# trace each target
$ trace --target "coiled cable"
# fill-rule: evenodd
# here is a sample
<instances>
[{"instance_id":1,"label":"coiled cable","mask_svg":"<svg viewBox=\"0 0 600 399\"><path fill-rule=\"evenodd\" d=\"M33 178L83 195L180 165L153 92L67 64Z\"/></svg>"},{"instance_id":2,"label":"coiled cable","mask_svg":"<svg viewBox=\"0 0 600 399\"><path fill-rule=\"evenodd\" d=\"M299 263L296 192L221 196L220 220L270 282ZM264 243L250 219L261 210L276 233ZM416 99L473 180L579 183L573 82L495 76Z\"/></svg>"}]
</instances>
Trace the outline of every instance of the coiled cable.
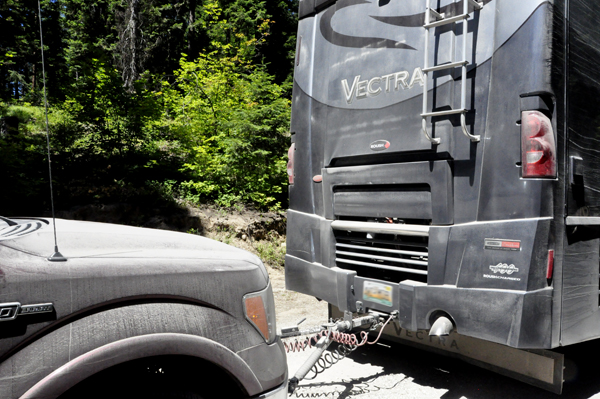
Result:
<instances>
[{"instance_id":1,"label":"coiled cable","mask_svg":"<svg viewBox=\"0 0 600 399\"><path fill-rule=\"evenodd\" d=\"M323 330L316 334L305 339L296 339L290 342L282 342L287 353L304 351L311 348L316 345L322 337L326 337L331 341L338 343L337 348L322 355L311 368L309 372L313 372L310 377L304 377L308 380L314 379L318 375L334 365L347 356L359 347L367 344L371 345L378 342L386 325L393 319L394 315L390 315L385 323L378 323L371 328L376 329L380 327L380 332L374 341L368 341L369 336L369 332L365 331L360 331L360 342L356 334L337 331L334 329Z\"/></svg>"},{"instance_id":2,"label":"coiled cable","mask_svg":"<svg viewBox=\"0 0 600 399\"><path fill-rule=\"evenodd\" d=\"M349 347L359 347L367 344L371 345L377 343L381 336L384 329L394 316L390 315L385 323L379 323L373 327L375 329L381 327L378 335L374 341L368 342L369 332L365 331L361 331L360 334L361 339L359 340L356 334L329 330L323 330L308 338L302 339L296 339L292 341L282 342L287 353L304 351L313 347L321 337L328 335L330 340Z\"/></svg>"},{"instance_id":3,"label":"coiled cable","mask_svg":"<svg viewBox=\"0 0 600 399\"><path fill-rule=\"evenodd\" d=\"M318 360L315 364L311 369L312 375L304 378L307 380L311 380L315 378L326 370L330 368L341 360L346 357L352 352L358 348L357 346L351 347L343 344L339 344L336 348L327 352L322 356Z\"/></svg>"}]
</instances>

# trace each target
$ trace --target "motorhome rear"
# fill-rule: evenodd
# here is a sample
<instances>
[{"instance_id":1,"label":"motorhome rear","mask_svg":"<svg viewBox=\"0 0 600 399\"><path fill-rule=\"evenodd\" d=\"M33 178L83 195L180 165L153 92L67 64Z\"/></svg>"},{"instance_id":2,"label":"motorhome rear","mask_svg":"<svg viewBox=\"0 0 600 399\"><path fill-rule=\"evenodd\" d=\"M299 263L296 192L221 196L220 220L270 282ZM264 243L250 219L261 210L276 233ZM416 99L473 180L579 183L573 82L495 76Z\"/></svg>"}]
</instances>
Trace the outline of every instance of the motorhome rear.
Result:
<instances>
[{"instance_id":1,"label":"motorhome rear","mask_svg":"<svg viewBox=\"0 0 600 399\"><path fill-rule=\"evenodd\" d=\"M525 357L541 354L554 360L534 378L537 384L558 392L562 383L562 357L549 350L600 337L599 282L600 190L598 141L599 137L600 59L600 3L593 0L484 0L480 2L445 0L302 0L300 4L292 119L292 143L289 154L290 196L286 266L287 288L323 299L339 310L360 313L370 310L386 313L400 312L395 328L387 329L391 335L431 329L438 319L451 322L438 324L466 344ZM492 364L507 374L522 373L483 357L477 362Z\"/></svg>"}]
</instances>

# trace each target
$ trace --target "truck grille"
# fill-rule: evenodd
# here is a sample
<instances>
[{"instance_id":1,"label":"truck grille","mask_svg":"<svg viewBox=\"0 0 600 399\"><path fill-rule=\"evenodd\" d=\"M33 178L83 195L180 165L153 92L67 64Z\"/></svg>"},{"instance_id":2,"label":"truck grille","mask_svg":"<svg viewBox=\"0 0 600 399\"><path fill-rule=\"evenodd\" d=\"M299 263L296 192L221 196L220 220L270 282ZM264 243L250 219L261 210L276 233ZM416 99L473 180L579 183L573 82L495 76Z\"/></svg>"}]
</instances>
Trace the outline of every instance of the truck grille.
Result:
<instances>
[{"instance_id":1,"label":"truck grille","mask_svg":"<svg viewBox=\"0 0 600 399\"><path fill-rule=\"evenodd\" d=\"M359 276L399 282L405 279L427 282L428 254L428 226L384 224L335 221L333 225L336 241L336 265L341 268L355 270Z\"/></svg>"}]
</instances>

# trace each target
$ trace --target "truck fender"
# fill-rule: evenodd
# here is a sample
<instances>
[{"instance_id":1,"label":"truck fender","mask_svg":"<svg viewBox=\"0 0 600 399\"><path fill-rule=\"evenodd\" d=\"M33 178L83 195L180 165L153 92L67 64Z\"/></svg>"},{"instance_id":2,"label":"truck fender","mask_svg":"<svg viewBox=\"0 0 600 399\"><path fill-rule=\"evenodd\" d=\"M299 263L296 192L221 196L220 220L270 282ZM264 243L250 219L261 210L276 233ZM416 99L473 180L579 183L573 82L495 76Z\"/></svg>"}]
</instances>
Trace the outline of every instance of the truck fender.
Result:
<instances>
[{"instance_id":1,"label":"truck fender","mask_svg":"<svg viewBox=\"0 0 600 399\"><path fill-rule=\"evenodd\" d=\"M29 342L0 363L0 398L13 399L19 398L56 371L65 367L76 359L80 359L75 365L98 350L124 350L123 354L114 355L123 361L133 360L148 356L157 356L161 354L175 355L180 352L168 352L172 349L181 351L186 347L192 356L200 357L205 352L211 354L216 364L238 380L241 387L251 396L263 391L260 376L246 377L249 362L238 352L264 343L264 339L249 323L218 309L183 303L147 303L118 307L88 315L80 319L73 320L41 335L31 337ZM181 347L173 343L168 338L165 344L142 346L135 345L137 337L145 337L152 342L163 334L173 334L165 337L194 337L193 344ZM215 351L209 352L199 347L227 347L243 364L240 369L231 356L218 357ZM85 378L78 373L72 373L69 378L75 378L82 382ZM35 390L36 394L44 391Z\"/></svg>"},{"instance_id":2,"label":"truck fender","mask_svg":"<svg viewBox=\"0 0 600 399\"><path fill-rule=\"evenodd\" d=\"M110 343L95 349L76 358L54 371L36 384L23 395L20 399L54 399L85 379L103 370L128 361L147 357L165 355L185 355L205 359L224 368L235 377L248 392L260 392L262 388L260 383L243 359L223 345L203 337L177 333L161 333L133 337Z\"/></svg>"}]
</instances>

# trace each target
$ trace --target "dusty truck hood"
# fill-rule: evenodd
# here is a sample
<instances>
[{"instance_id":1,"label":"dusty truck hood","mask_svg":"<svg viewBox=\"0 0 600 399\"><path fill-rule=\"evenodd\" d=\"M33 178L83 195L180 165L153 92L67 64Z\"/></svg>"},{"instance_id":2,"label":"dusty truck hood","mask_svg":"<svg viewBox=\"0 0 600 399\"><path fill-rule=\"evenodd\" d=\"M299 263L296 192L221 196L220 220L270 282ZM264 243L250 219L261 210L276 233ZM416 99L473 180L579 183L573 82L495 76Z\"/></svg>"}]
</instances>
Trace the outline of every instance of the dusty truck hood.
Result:
<instances>
[{"instance_id":1,"label":"dusty truck hood","mask_svg":"<svg viewBox=\"0 0 600 399\"><path fill-rule=\"evenodd\" d=\"M104 257L111 258L154 258L179 259L211 259L220 258L244 260L262 266L261 260L247 252L207 238L195 235L162 230L142 228L113 224L66 220L58 219L56 223L57 239L60 251L67 259ZM53 226L51 220L36 219L43 223L43 227L26 235L10 240L0 241L0 244L38 257L49 257L53 254L54 242ZM14 219L18 222L30 220Z\"/></svg>"},{"instance_id":2,"label":"dusty truck hood","mask_svg":"<svg viewBox=\"0 0 600 399\"><path fill-rule=\"evenodd\" d=\"M262 263L257 257L245 251L196 235L118 225L62 220L56 221L59 250L68 260L64 262L53 262L48 260L54 251L53 221L45 220L42 227L21 237L0 240L0 303L18 302L22 305L52 303L55 310L54 320L28 325L26 334L0 340L0 357L16 344L47 325L66 320L79 314L92 313L99 308L125 306L129 303L144 301L185 302L216 308L243 319L242 299L245 294L262 290L268 285L268 276Z\"/></svg>"}]
</instances>

